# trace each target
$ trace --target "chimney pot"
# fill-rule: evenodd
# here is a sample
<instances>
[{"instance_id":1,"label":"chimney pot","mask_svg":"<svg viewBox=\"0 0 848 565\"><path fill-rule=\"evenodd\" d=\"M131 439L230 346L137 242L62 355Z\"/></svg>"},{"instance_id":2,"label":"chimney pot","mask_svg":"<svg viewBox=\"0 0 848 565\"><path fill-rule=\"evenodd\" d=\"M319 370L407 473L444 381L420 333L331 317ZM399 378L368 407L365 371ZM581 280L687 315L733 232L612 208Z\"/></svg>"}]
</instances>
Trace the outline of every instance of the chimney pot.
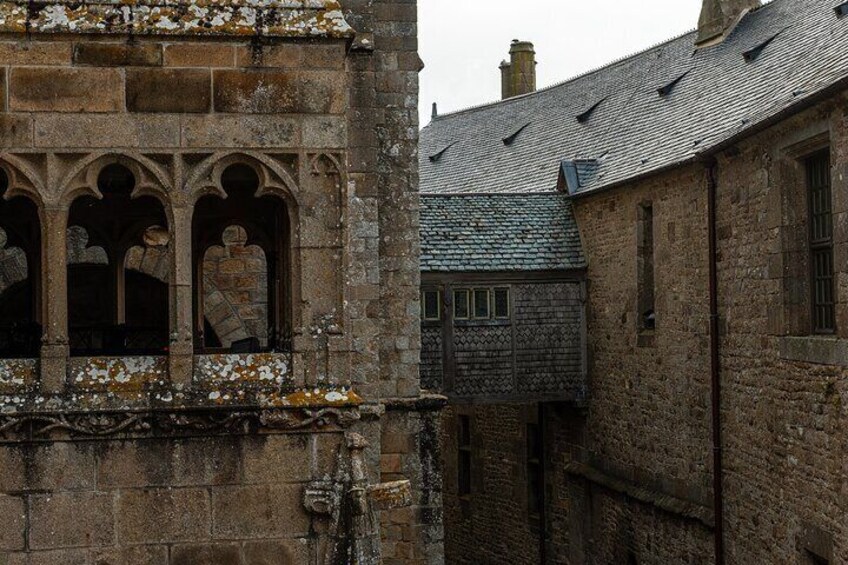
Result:
<instances>
[{"instance_id":1,"label":"chimney pot","mask_svg":"<svg viewBox=\"0 0 848 565\"><path fill-rule=\"evenodd\" d=\"M702 8L698 25L698 34L696 42L697 47L706 47L720 43L728 36L747 13L762 6L760 0L703 0Z\"/></svg>"},{"instance_id":2,"label":"chimney pot","mask_svg":"<svg viewBox=\"0 0 848 565\"><path fill-rule=\"evenodd\" d=\"M502 100L536 91L536 64L534 47L532 43L515 39L510 44L510 62L504 61L500 65L502 84Z\"/></svg>"}]
</instances>

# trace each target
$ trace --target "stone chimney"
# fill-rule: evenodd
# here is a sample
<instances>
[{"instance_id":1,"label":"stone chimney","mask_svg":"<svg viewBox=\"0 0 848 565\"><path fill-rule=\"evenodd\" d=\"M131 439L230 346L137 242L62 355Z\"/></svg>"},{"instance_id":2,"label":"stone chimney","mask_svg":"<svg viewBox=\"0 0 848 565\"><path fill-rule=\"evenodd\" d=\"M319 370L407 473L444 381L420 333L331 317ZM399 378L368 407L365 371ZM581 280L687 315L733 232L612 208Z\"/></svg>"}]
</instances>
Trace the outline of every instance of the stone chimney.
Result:
<instances>
[{"instance_id":1,"label":"stone chimney","mask_svg":"<svg viewBox=\"0 0 848 565\"><path fill-rule=\"evenodd\" d=\"M510 62L503 61L500 66L502 82L502 100L536 91L536 70L535 51L532 43L513 40L510 49Z\"/></svg>"},{"instance_id":2,"label":"stone chimney","mask_svg":"<svg viewBox=\"0 0 848 565\"><path fill-rule=\"evenodd\" d=\"M720 43L725 39L748 12L761 6L760 0L703 0L702 10L700 15L698 27L698 36L696 42L696 47L706 47Z\"/></svg>"}]
</instances>

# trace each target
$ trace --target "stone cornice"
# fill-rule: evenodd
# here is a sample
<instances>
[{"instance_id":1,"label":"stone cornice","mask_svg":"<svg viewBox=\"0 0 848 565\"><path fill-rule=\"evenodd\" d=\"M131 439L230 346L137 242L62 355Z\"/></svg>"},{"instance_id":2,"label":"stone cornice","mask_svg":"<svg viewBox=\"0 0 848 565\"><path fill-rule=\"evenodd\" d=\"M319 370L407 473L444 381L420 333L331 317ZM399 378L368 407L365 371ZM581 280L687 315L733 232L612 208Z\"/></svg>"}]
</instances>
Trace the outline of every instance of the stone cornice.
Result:
<instances>
[{"instance_id":1,"label":"stone cornice","mask_svg":"<svg viewBox=\"0 0 848 565\"><path fill-rule=\"evenodd\" d=\"M361 419L358 406L337 407L299 407L277 408L242 407L124 411L56 412L0 413L0 443L105 439L124 439L162 437L187 437L197 435L238 435L300 431L341 431Z\"/></svg>"},{"instance_id":2,"label":"stone cornice","mask_svg":"<svg viewBox=\"0 0 848 565\"><path fill-rule=\"evenodd\" d=\"M99 0L84 3L72 2L29 2L16 0L0 3L0 33L35 33L52 34L63 33L174 36L218 36L316 38L350 38L355 34L345 19L337 0L136 0L119 1Z\"/></svg>"}]
</instances>

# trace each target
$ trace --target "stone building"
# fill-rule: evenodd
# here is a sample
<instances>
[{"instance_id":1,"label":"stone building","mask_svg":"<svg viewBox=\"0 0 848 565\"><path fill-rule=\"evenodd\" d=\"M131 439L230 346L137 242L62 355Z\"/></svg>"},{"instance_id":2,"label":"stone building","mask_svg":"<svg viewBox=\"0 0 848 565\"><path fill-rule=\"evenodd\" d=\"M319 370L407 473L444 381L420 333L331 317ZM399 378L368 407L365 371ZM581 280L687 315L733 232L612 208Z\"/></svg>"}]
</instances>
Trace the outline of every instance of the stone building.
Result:
<instances>
[{"instance_id":1,"label":"stone building","mask_svg":"<svg viewBox=\"0 0 848 565\"><path fill-rule=\"evenodd\" d=\"M416 2L404 0L156 1L30 2L14 0L0 4L0 264L0 563L109 565L328 563L441 563L439 467L431 461L439 433L439 397L422 396L419 386L417 132Z\"/></svg>"},{"instance_id":2,"label":"stone building","mask_svg":"<svg viewBox=\"0 0 848 565\"><path fill-rule=\"evenodd\" d=\"M467 221L433 242L471 241L479 223L507 216L549 223L547 240L576 241L563 226L576 221L585 269L587 382L581 399L562 388L554 397L537 390L520 398L462 398L446 386L452 404L443 417L446 555L451 563L848 563L848 509L844 501L845 387L848 288L845 283L848 233L848 4L835 0L776 0L765 5L746 0L706 0L697 30L548 89L528 93L513 86L534 84L509 73L529 68L521 59L502 65L505 100L436 118L422 132L420 162L422 201L422 293L430 281L464 277L473 246L456 262L429 257L430 236L441 224L440 201L452 198L471 203ZM565 200L557 220L527 210L526 200L541 193ZM430 386L440 386L427 362L435 346L424 321L422 373ZM496 385L505 361L488 356L474 367L493 376L474 381ZM526 493L542 478L541 512L530 512ZM514 239L500 242L493 264L511 263ZM520 267L509 280L528 285L538 274ZM457 352L442 356L447 368L463 363ZM533 50L517 43L513 58ZM532 371L513 382L533 383ZM567 378L569 371L557 368L556 378Z\"/></svg>"}]
</instances>

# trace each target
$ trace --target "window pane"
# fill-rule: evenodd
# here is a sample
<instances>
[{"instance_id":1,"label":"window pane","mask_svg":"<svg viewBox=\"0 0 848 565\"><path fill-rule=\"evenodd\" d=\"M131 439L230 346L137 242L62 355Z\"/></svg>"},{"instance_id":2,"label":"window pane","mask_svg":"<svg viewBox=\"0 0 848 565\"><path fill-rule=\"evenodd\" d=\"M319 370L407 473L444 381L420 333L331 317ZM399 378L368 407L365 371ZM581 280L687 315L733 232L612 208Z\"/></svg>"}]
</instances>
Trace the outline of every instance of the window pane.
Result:
<instances>
[{"instance_id":1,"label":"window pane","mask_svg":"<svg viewBox=\"0 0 848 565\"><path fill-rule=\"evenodd\" d=\"M510 316L509 309L509 289L496 289L495 292L494 306L496 318L507 318Z\"/></svg>"},{"instance_id":2,"label":"window pane","mask_svg":"<svg viewBox=\"0 0 848 565\"><path fill-rule=\"evenodd\" d=\"M440 291L425 291L422 298L423 308L423 316L425 320L432 321L440 319Z\"/></svg>"},{"instance_id":3,"label":"window pane","mask_svg":"<svg viewBox=\"0 0 848 565\"><path fill-rule=\"evenodd\" d=\"M467 319L469 316L469 291L465 290L454 291L454 317L458 319Z\"/></svg>"},{"instance_id":4,"label":"window pane","mask_svg":"<svg viewBox=\"0 0 848 565\"><path fill-rule=\"evenodd\" d=\"M832 333L835 329L835 307L833 245L833 230L829 151L824 151L806 160L808 192L808 213L811 272L811 290L810 294L813 331L817 333Z\"/></svg>"},{"instance_id":5,"label":"window pane","mask_svg":"<svg viewBox=\"0 0 848 565\"><path fill-rule=\"evenodd\" d=\"M488 289L476 289L474 292L474 317L480 319L487 319L490 317L489 312L489 293Z\"/></svg>"}]
</instances>

